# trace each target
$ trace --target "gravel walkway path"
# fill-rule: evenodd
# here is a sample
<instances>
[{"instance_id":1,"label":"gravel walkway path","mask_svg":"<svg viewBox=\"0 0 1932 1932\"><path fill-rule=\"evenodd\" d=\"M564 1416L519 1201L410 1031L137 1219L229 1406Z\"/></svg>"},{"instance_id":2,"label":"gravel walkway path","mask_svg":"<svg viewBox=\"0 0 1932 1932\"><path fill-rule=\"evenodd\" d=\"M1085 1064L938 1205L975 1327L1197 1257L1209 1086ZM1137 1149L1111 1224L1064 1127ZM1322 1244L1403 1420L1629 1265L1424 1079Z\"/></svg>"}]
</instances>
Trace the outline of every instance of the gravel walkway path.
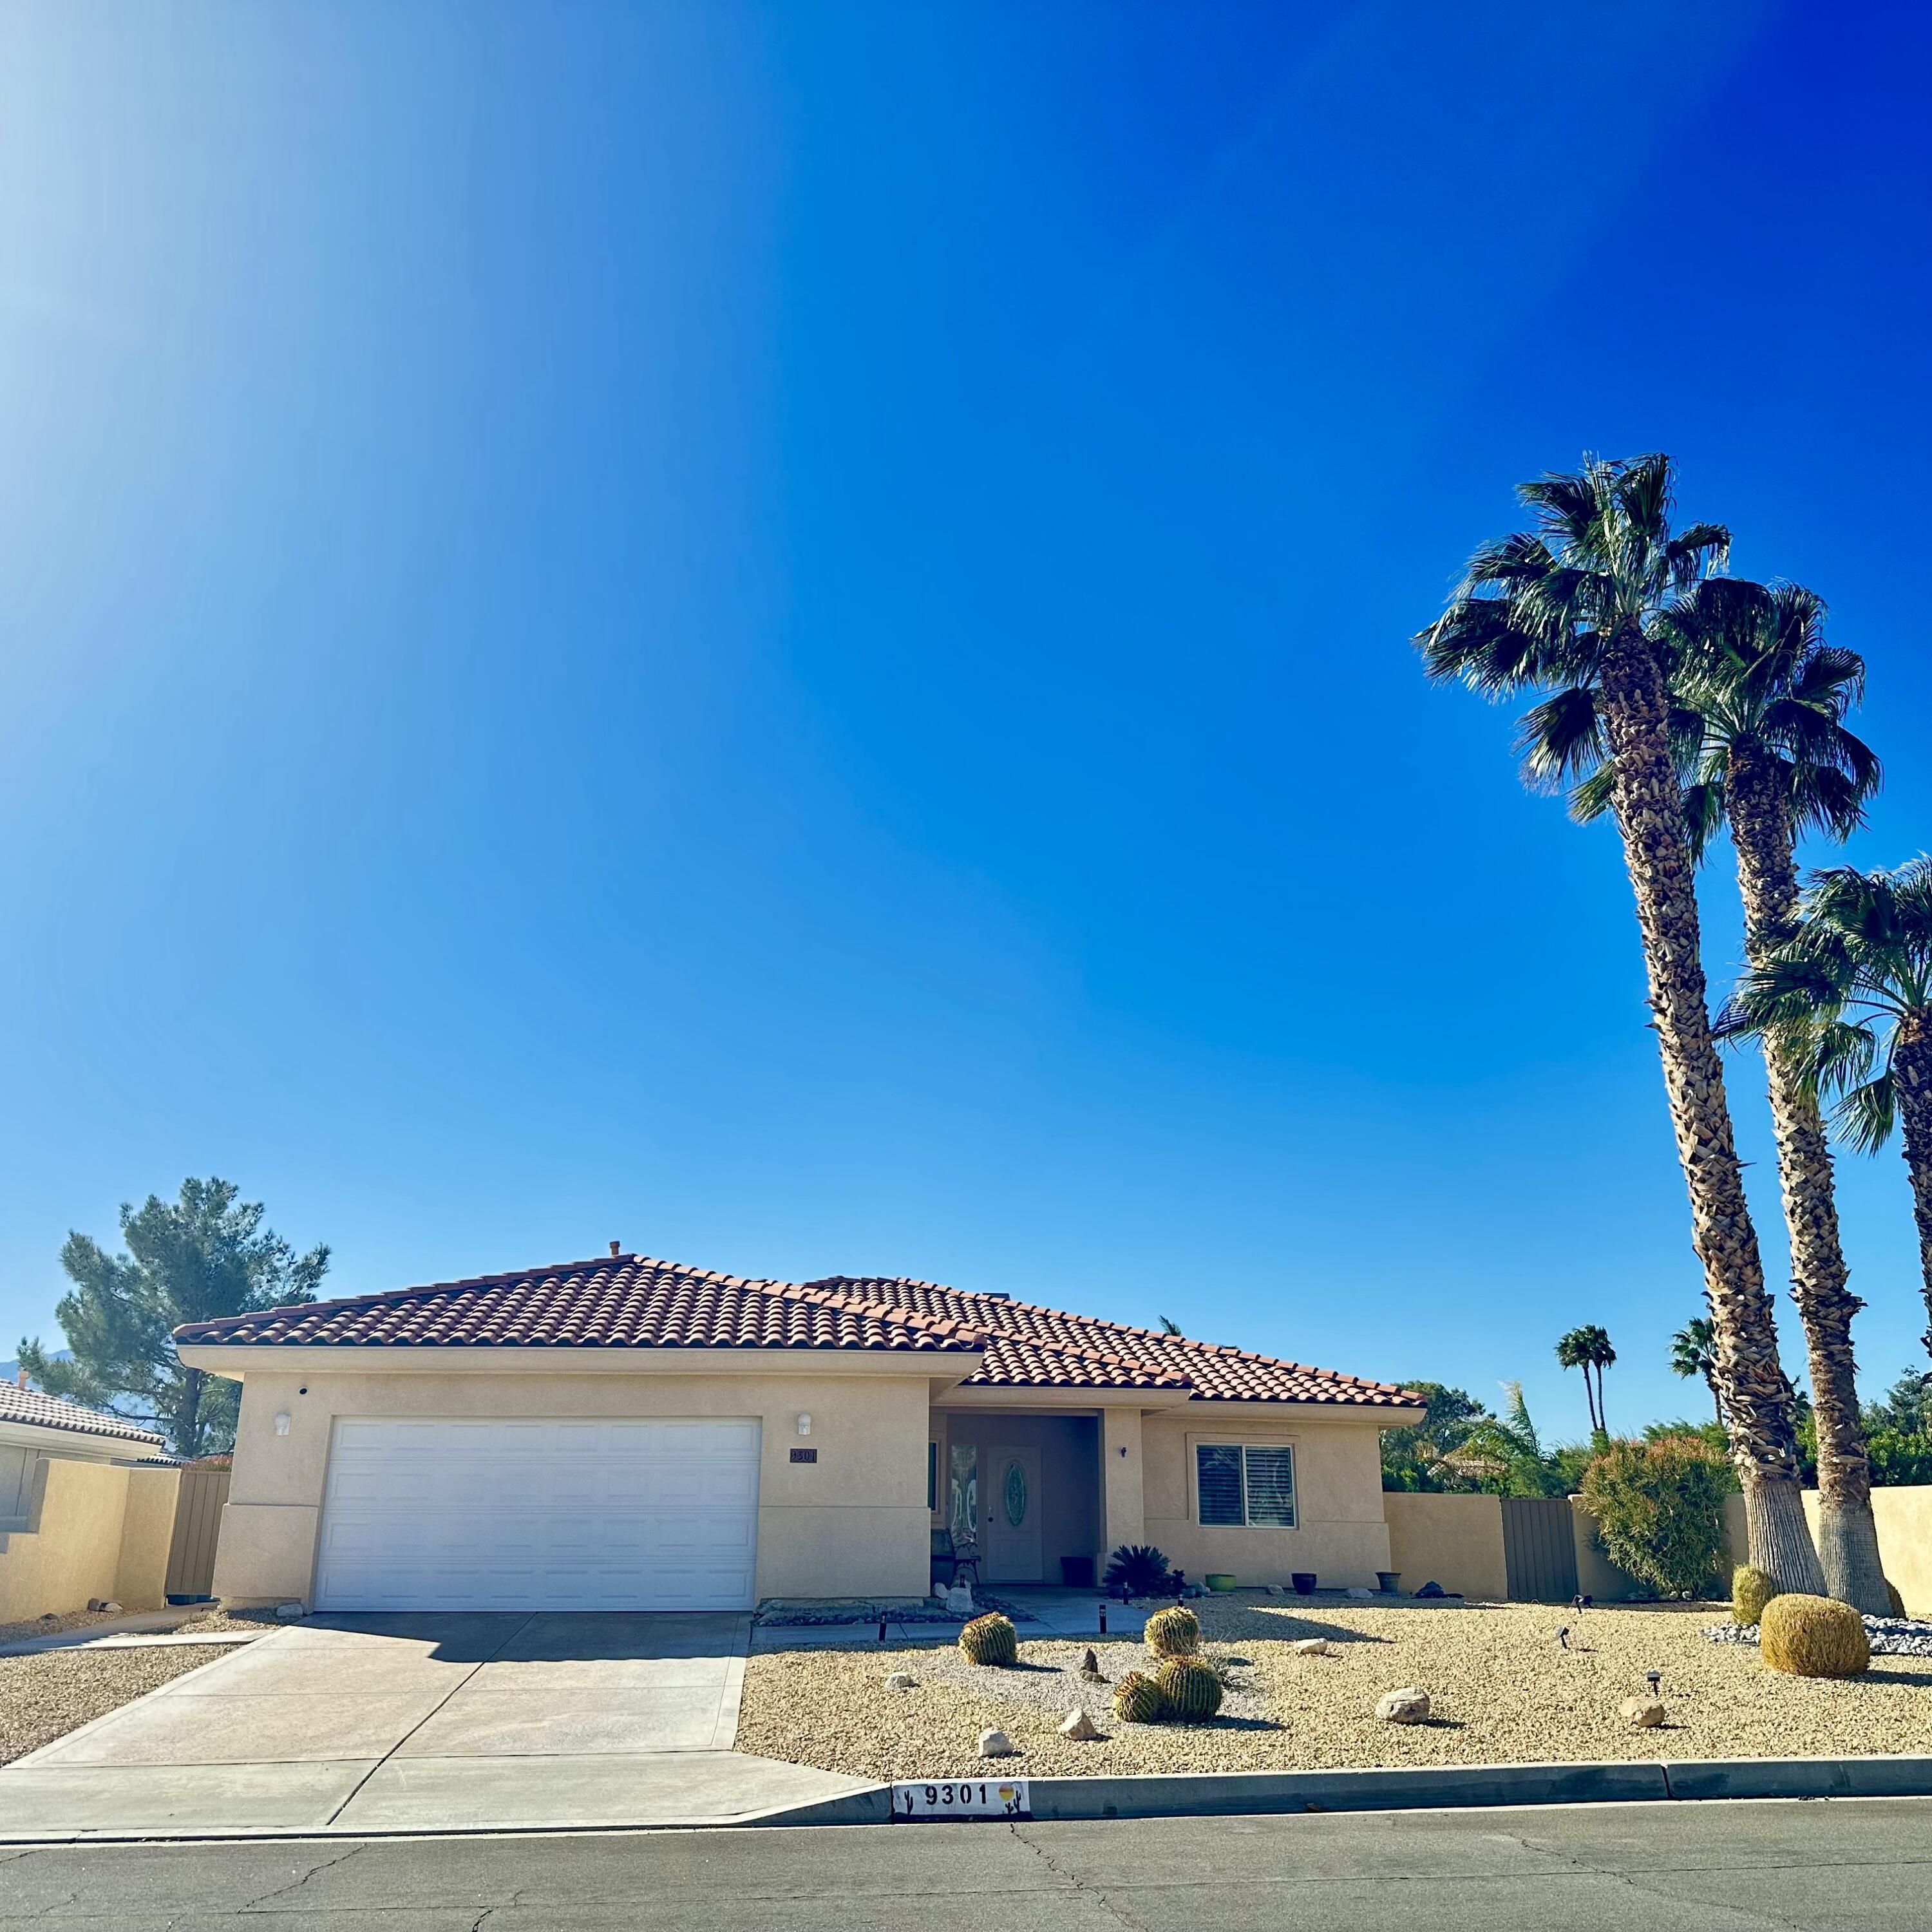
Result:
<instances>
[{"instance_id":1,"label":"gravel walkway path","mask_svg":"<svg viewBox=\"0 0 1932 1932\"><path fill-rule=\"evenodd\" d=\"M1932 1670L1923 1658L1879 1658L1867 1676L1844 1684L1802 1680L1764 1671L1754 1650L1706 1640L1716 1606L1696 1604L1570 1610L1520 1604L1443 1610L1324 1607L1312 1615L1270 1603L1233 1604L1206 1600L1198 1609L1211 1654L1244 1658L1261 1712L1228 1707L1210 1726L1117 1725L1109 1702L1064 1676L1083 1644L1022 1641L1021 1658L1052 1669L1012 1676L952 1662L936 1666L934 1651L864 1646L756 1654L748 1661L738 1749L880 1779L968 1774L980 1768L974 1745L981 1728L1005 1728L1024 1754L1015 1768L1042 1775L1540 1761L1876 1754L1932 1751ZM1430 1691L1436 1715L1427 1725L1399 1727L1374 1719L1374 1702L1387 1690L1413 1684ZM1670 1721L1660 1730L1632 1731L1617 1716L1621 1700L1642 1692L1651 1668L1659 1670ZM1057 1736L1058 1719L1078 1701L1108 1734L1100 1743L1076 1745ZM1095 1645L1109 1678L1144 1658L1138 1644ZM1345 1646L1336 1659L1295 1656L1288 1646L1304 1636L1330 1636ZM921 1679L912 1693L886 1691L884 1676L899 1670ZM1021 1685L1021 1678L1070 1691L1064 1700Z\"/></svg>"}]
</instances>

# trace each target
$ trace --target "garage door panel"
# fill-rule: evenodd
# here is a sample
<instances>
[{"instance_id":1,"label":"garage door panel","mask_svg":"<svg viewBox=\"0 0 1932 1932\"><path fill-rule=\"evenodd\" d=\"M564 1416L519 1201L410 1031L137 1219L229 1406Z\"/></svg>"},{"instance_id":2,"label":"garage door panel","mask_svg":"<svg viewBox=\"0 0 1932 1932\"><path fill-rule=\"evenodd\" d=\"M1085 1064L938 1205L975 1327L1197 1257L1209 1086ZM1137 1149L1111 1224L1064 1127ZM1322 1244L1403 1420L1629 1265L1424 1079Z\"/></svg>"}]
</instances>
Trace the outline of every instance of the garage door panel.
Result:
<instances>
[{"instance_id":1,"label":"garage door panel","mask_svg":"<svg viewBox=\"0 0 1932 1932\"><path fill-rule=\"evenodd\" d=\"M522 1422L349 1420L336 1424L319 1550L316 1603L328 1609L704 1609L749 1607L754 1582L760 1426L755 1420Z\"/></svg>"}]
</instances>

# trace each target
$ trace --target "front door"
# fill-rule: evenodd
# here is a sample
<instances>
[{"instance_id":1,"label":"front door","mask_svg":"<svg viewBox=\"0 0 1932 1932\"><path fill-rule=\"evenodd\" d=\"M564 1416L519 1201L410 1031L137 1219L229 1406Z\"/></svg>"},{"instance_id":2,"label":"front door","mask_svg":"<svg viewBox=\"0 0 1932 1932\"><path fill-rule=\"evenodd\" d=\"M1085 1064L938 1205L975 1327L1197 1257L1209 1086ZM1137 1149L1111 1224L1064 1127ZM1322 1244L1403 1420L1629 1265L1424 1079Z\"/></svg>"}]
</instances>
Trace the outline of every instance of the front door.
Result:
<instances>
[{"instance_id":1,"label":"front door","mask_svg":"<svg viewBox=\"0 0 1932 1932\"><path fill-rule=\"evenodd\" d=\"M1042 1543L1040 1526L1040 1451L1030 1447L996 1447L992 1450L989 1480L982 1486L987 1580L1012 1582L1037 1582L1042 1581Z\"/></svg>"}]
</instances>

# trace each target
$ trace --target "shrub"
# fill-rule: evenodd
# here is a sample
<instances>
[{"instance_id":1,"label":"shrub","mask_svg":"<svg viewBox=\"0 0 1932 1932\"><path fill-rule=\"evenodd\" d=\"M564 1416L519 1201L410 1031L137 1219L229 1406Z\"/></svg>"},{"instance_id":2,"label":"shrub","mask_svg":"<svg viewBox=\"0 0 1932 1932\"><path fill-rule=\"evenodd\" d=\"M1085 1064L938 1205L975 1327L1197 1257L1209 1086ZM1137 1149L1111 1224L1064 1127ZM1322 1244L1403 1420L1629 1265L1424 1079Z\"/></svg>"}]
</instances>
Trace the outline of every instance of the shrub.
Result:
<instances>
[{"instance_id":1,"label":"shrub","mask_svg":"<svg viewBox=\"0 0 1932 1932\"><path fill-rule=\"evenodd\" d=\"M1633 1576L1666 1594L1707 1592L1717 1574L1726 1541L1724 1509L1732 1473L1723 1456L1697 1438L1678 1436L1652 1443L1616 1442L1592 1462L1583 1478L1582 1494L1598 1523L1600 1540L1611 1560Z\"/></svg>"},{"instance_id":2,"label":"shrub","mask_svg":"<svg viewBox=\"0 0 1932 1932\"><path fill-rule=\"evenodd\" d=\"M1200 1626L1198 1617L1189 1609L1178 1605L1156 1612L1147 1619L1143 1635L1150 1649L1157 1656L1165 1657L1191 1654L1199 1650Z\"/></svg>"},{"instance_id":3,"label":"shrub","mask_svg":"<svg viewBox=\"0 0 1932 1932\"><path fill-rule=\"evenodd\" d=\"M1886 1585L1890 1613L1892 1617L1902 1620L1906 1618L1908 1615L1901 1594L1895 1586L1888 1578Z\"/></svg>"},{"instance_id":4,"label":"shrub","mask_svg":"<svg viewBox=\"0 0 1932 1932\"><path fill-rule=\"evenodd\" d=\"M1851 1606L1825 1598L1791 1592L1775 1597L1766 1606L1760 1628L1762 1659L1766 1667L1786 1673L1813 1678L1846 1678L1858 1675L1870 1666L1869 1643L1861 1616Z\"/></svg>"},{"instance_id":5,"label":"shrub","mask_svg":"<svg viewBox=\"0 0 1932 1932\"><path fill-rule=\"evenodd\" d=\"M1932 1436L1882 1426L1868 1432L1867 1448L1874 1486L1922 1486L1932 1483Z\"/></svg>"},{"instance_id":6,"label":"shrub","mask_svg":"<svg viewBox=\"0 0 1932 1932\"><path fill-rule=\"evenodd\" d=\"M1006 1616L994 1612L970 1621L962 1627L958 1640L958 1646L968 1660L976 1664L1005 1667L1017 1661L1017 1639L1014 1625Z\"/></svg>"},{"instance_id":7,"label":"shrub","mask_svg":"<svg viewBox=\"0 0 1932 1932\"><path fill-rule=\"evenodd\" d=\"M1171 1656L1160 1667L1154 1679L1166 1708L1166 1715L1184 1722L1204 1722L1215 1716L1222 1700L1223 1688L1219 1676L1206 1660L1196 1655Z\"/></svg>"},{"instance_id":8,"label":"shrub","mask_svg":"<svg viewBox=\"0 0 1932 1932\"><path fill-rule=\"evenodd\" d=\"M1733 1621L1739 1625L1749 1626L1760 1624L1765 1605L1779 1592L1773 1580L1761 1570L1745 1565L1737 1567L1733 1574L1732 1596Z\"/></svg>"},{"instance_id":9,"label":"shrub","mask_svg":"<svg viewBox=\"0 0 1932 1932\"><path fill-rule=\"evenodd\" d=\"M1150 1546L1123 1546L1113 1551L1103 1574L1103 1586L1109 1591L1118 1591L1126 1598L1163 1593L1169 1581L1169 1561L1160 1550Z\"/></svg>"},{"instance_id":10,"label":"shrub","mask_svg":"<svg viewBox=\"0 0 1932 1932\"><path fill-rule=\"evenodd\" d=\"M1145 1724L1158 1721L1165 1712L1165 1700L1156 1682L1136 1670L1124 1675L1115 1688L1113 1700L1115 1717L1124 1721Z\"/></svg>"}]
</instances>

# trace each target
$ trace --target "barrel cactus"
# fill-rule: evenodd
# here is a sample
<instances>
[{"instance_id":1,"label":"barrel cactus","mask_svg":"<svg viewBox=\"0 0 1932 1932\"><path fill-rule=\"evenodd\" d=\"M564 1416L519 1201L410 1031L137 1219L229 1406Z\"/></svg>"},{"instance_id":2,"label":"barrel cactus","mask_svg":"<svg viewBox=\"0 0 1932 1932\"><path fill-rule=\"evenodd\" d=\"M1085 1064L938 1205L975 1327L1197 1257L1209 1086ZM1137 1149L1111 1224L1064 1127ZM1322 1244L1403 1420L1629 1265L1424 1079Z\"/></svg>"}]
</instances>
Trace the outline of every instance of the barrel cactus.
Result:
<instances>
[{"instance_id":1,"label":"barrel cactus","mask_svg":"<svg viewBox=\"0 0 1932 1932\"><path fill-rule=\"evenodd\" d=\"M1158 1658L1193 1654L1198 1652L1201 1632L1198 1618L1190 1609L1178 1605L1157 1612L1147 1619L1143 1635L1148 1648Z\"/></svg>"},{"instance_id":2,"label":"barrel cactus","mask_svg":"<svg viewBox=\"0 0 1932 1932\"><path fill-rule=\"evenodd\" d=\"M1223 1694L1221 1680L1210 1665L1198 1656L1171 1657L1156 1672L1155 1681L1169 1716L1182 1722L1204 1722L1212 1718L1220 1708Z\"/></svg>"},{"instance_id":3,"label":"barrel cactus","mask_svg":"<svg viewBox=\"0 0 1932 1932\"><path fill-rule=\"evenodd\" d=\"M1779 1592L1773 1580L1763 1571L1747 1565L1737 1567L1732 1577L1732 1615L1735 1623L1746 1627L1759 1624L1766 1604Z\"/></svg>"},{"instance_id":4,"label":"barrel cactus","mask_svg":"<svg viewBox=\"0 0 1932 1932\"><path fill-rule=\"evenodd\" d=\"M962 1628L958 1640L960 1649L968 1660L976 1664L1004 1667L1012 1666L1017 1661L1017 1640L1015 1627L1007 1616L993 1612L968 1622Z\"/></svg>"},{"instance_id":5,"label":"barrel cactus","mask_svg":"<svg viewBox=\"0 0 1932 1932\"><path fill-rule=\"evenodd\" d=\"M1115 1716L1122 1721L1144 1724L1158 1721L1165 1713L1165 1702L1160 1688L1154 1680L1136 1671L1130 1671L1119 1682L1114 1689L1113 1702Z\"/></svg>"},{"instance_id":6,"label":"barrel cactus","mask_svg":"<svg viewBox=\"0 0 1932 1932\"><path fill-rule=\"evenodd\" d=\"M1849 1678L1868 1669L1870 1657L1869 1642L1860 1614L1850 1605L1825 1598L1794 1593L1776 1596L1766 1606L1760 1627L1762 1659L1766 1668L1810 1678Z\"/></svg>"}]
</instances>

